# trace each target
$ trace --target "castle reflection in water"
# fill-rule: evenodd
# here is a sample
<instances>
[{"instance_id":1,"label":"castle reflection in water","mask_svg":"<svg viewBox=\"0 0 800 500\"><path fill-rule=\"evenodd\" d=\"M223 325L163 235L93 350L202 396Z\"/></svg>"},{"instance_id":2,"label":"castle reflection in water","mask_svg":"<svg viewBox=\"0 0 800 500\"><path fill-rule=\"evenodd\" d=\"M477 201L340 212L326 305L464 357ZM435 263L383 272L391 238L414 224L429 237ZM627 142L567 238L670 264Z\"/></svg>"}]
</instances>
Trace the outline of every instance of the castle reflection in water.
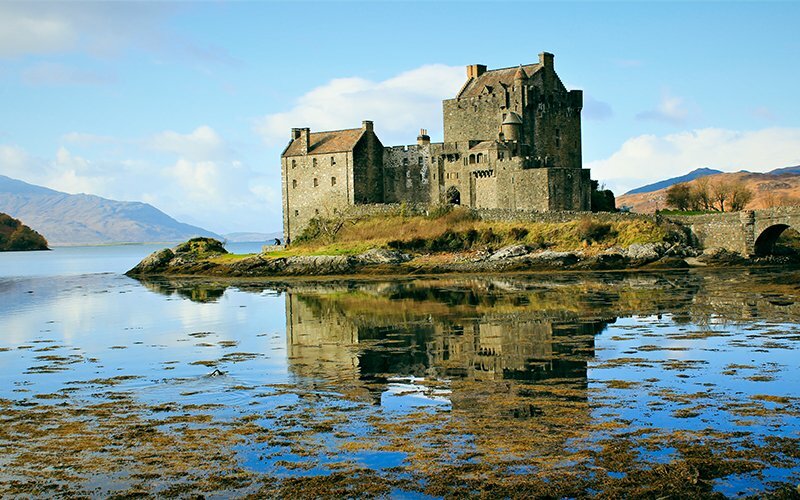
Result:
<instances>
[{"instance_id":1,"label":"castle reflection in water","mask_svg":"<svg viewBox=\"0 0 800 500\"><path fill-rule=\"evenodd\" d=\"M534 381L552 378L571 378L586 384L587 360L594 352L594 335L602 331L612 318L583 317L577 312L557 308L557 303L548 303L542 290L528 290L520 283L487 280L457 281L436 280L375 284L361 284L356 288L336 286L286 290L286 325L288 354L292 371L303 379L319 378L344 382L362 381L378 402L387 381L396 376L457 381L491 382L506 381ZM451 384L453 402L458 401L457 384Z\"/></svg>"}]
</instances>

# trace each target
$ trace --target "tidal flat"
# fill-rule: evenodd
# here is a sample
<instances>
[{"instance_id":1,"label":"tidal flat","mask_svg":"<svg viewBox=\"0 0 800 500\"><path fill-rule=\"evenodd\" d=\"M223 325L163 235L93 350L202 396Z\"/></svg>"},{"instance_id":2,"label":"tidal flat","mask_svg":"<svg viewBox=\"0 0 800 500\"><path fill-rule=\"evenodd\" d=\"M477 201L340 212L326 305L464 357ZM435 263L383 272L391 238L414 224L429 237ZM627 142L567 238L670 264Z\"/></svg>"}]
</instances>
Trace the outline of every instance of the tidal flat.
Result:
<instances>
[{"instance_id":1,"label":"tidal flat","mask_svg":"<svg viewBox=\"0 0 800 500\"><path fill-rule=\"evenodd\" d=\"M795 498L800 492L800 271L795 270L696 269L672 272L528 274L357 280L340 279L283 281L184 279L135 280L118 274L0 278L0 496L233 496L314 498L319 496L426 497L758 497Z\"/></svg>"}]
</instances>

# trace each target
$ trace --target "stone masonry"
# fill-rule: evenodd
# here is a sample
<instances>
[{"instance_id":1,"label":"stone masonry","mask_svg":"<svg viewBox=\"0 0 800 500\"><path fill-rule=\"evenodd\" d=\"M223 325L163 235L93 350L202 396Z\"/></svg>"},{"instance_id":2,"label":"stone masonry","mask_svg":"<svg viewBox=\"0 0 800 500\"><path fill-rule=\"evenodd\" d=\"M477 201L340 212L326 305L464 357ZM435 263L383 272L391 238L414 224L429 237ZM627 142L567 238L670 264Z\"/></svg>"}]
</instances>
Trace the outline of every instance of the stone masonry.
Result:
<instances>
[{"instance_id":1,"label":"stone masonry","mask_svg":"<svg viewBox=\"0 0 800 500\"><path fill-rule=\"evenodd\" d=\"M580 115L582 107L582 90L567 91L555 71L552 54L541 53L537 64L492 70L483 65L467 66L467 80L456 96L443 102L444 142L432 144L426 130L421 130L415 145L384 147L374 132L372 122L365 120L360 128L313 133L307 128L295 128L281 158L284 237L289 241L299 236L313 218L333 216L357 205L391 203L439 204L450 203L485 209L552 211L585 211L590 209L590 170L582 168Z\"/></svg>"}]
</instances>

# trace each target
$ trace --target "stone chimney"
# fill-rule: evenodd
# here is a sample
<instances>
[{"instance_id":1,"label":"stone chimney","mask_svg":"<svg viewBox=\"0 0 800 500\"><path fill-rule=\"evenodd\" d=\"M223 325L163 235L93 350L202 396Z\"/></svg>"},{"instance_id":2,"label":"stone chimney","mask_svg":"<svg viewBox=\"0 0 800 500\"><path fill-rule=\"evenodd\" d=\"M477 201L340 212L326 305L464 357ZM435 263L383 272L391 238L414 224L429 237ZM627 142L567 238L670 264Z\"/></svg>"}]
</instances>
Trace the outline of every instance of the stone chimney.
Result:
<instances>
[{"instance_id":1,"label":"stone chimney","mask_svg":"<svg viewBox=\"0 0 800 500\"><path fill-rule=\"evenodd\" d=\"M300 138L301 134L301 129L299 128L292 128L291 131L291 139L294 140Z\"/></svg>"},{"instance_id":2,"label":"stone chimney","mask_svg":"<svg viewBox=\"0 0 800 500\"><path fill-rule=\"evenodd\" d=\"M300 141L301 154L307 154L309 150L310 142L310 128L302 128L297 130L299 130L299 134L298 138Z\"/></svg>"},{"instance_id":3,"label":"stone chimney","mask_svg":"<svg viewBox=\"0 0 800 500\"><path fill-rule=\"evenodd\" d=\"M487 65L475 64L473 65L469 65L466 67L467 71L467 78L477 78L487 71Z\"/></svg>"},{"instance_id":4,"label":"stone chimney","mask_svg":"<svg viewBox=\"0 0 800 500\"><path fill-rule=\"evenodd\" d=\"M539 53L539 64L544 67L549 69L553 69L554 65L554 54L546 52Z\"/></svg>"},{"instance_id":5,"label":"stone chimney","mask_svg":"<svg viewBox=\"0 0 800 500\"><path fill-rule=\"evenodd\" d=\"M428 145L430 144L430 138L427 132L427 129L420 129L420 132L417 138L417 144L421 146Z\"/></svg>"},{"instance_id":6,"label":"stone chimney","mask_svg":"<svg viewBox=\"0 0 800 500\"><path fill-rule=\"evenodd\" d=\"M363 120L361 129L369 132L373 132L374 128L373 126L373 122L369 120Z\"/></svg>"}]
</instances>

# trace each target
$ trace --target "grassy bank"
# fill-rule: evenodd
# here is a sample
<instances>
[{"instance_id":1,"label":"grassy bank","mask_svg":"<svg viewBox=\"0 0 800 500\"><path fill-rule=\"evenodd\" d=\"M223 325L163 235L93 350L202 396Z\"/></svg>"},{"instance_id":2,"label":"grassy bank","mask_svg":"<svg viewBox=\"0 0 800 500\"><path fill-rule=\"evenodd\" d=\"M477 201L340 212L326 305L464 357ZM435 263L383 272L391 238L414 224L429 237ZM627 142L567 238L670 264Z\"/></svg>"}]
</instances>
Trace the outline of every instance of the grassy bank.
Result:
<instances>
[{"instance_id":1,"label":"grassy bank","mask_svg":"<svg viewBox=\"0 0 800 500\"><path fill-rule=\"evenodd\" d=\"M315 220L288 250L270 253L275 257L298 255L347 255L361 253L372 248L390 248L418 254L449 252L467 252L499 248L514 244L523 244L536 248L560 251L582 250L591 255L611 247L626 247L630 245L680 240L681 232L675 225L653 219L634 218L609 222L591 214L570 222L556 223L534 222L498 222L477 220L467 208L437 209L427 216L395 214L352 219Z\"/></svg>"}]
</instances>

